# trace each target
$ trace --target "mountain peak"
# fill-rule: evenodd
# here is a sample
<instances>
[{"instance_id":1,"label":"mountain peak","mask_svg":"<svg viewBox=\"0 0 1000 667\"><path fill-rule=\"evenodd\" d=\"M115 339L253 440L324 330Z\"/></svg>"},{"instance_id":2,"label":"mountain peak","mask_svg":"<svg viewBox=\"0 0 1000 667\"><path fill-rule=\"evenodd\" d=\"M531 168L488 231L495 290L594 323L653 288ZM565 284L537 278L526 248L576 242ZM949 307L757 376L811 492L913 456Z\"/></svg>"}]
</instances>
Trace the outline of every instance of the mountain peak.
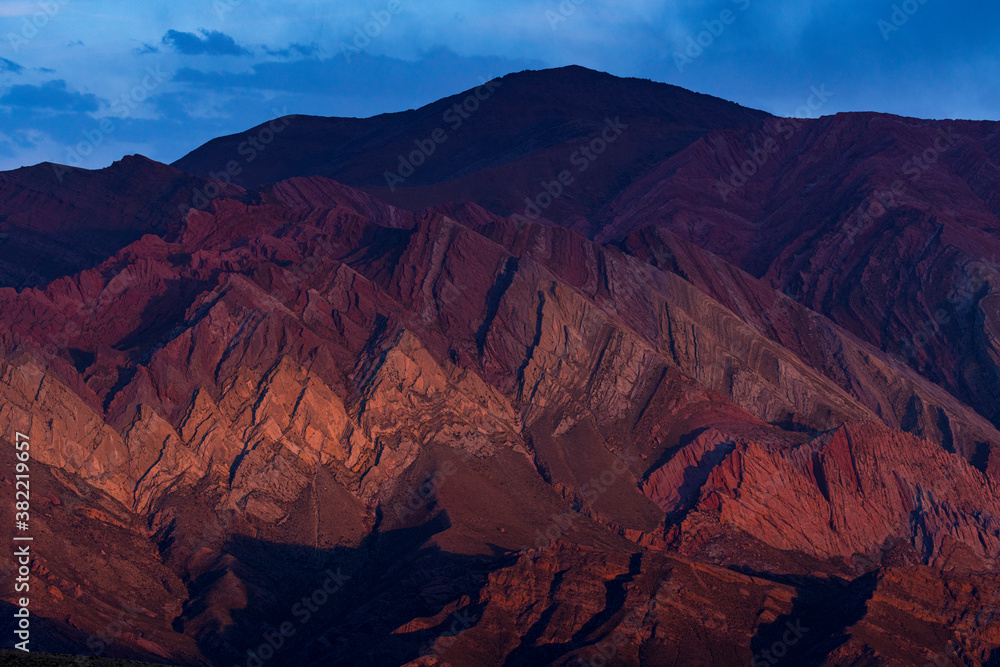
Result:
<instances>
[{"instance_id":1,"label":"mountain peak","mask_svg":"<svg viewBox=\"0 0 1000 667\"><path fill-rule=\"evenodd\" d=\"M213 140L174 163L179 169L204 177L239 154L252 153L255 159L242 165L234 181L248 188L297 176L324 176L368 191L396 205L414 210L455 201L475 201L503 215L524 211L526 201L541 195L543 185L562 171L579 173L570 196L560 197L546 214L582 220L609 202L617 191L645 170L713 130L761 122L768 114L673 86L640 79L625 79L577 66L514 73L415 110L362 119L290 117L280 133L273 133L266 124L236 135ZM266 134L271 140L259 160L249 141ZM508 192L497 192L494 183L509 182Z\"/></svg>"}]
</instances>

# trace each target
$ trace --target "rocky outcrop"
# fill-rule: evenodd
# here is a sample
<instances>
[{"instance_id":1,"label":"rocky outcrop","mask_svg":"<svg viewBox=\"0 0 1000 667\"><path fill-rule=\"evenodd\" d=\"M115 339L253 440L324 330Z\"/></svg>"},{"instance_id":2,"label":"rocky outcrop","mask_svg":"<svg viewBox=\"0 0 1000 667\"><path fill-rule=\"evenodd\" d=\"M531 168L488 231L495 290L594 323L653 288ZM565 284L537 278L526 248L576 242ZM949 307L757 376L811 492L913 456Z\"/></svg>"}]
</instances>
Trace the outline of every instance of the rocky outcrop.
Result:
<instances>
[{"instance_id":1,"label":"rocky outcrop","mask_svg":"<svg viewBox=\"0 0 1000 667\"><path fill-rule=\"evenodd\" d=\"M795 447L777 447L746 440L728 439L713 431L702 434L651 475L644 490L677 522L671 532L684 553L696 554L717 539L727 540L741 534L778 551L806 554L819 560L838 561L857 574L895 548L906 562L924 563L943 571L994 569L1000 550L1000 500L994 483L959 457L917 439L871 423L849 424Z\"/></svg>"},{"instance_id":2,"label":"rocky outcrop","mask_svg":"<svg viewBox=\"0 0 1000 667\"><path fill-rule=\"evenodd\" d=\"M0 281L0 287L26 287L42 285L54 279L93 267L146 233L166 235L175 231L185 212L192 207L205 207L211 198L222 195L237 197L243 193L242 188L209 182L140 156L128 156L103 170L91 171L47 163L0 174Z\"/></svg>"},{"instance_id":3,"label":"rocky outcrop","mask_svg":"<svg viewBox=\"0 0 1000 667\"><path fill-rule=\"evenodd\" d=\"M676 557L602 552L563 544L545 550L522 553L515 563L491 575L478 600L466 602L475 612L442 614L442 620L478 618L473 627L439 639L408 665L597 664L633 665L654 664L871 664L910 665L945 660L968 664L987 664L997 641L978 639L994 633L983 629L993 623L983 605L990 605L994 577L942 575L923 566L889 568L851 581L805 579L789 584Z\"/></svg>"},{"instance_id":4,"label":"rocky outcrop","mask_svg":"<svg viewBox=\"0 0 1000 667\"><path fill-rule=\"evenodd\" d=\"M746 128L726 130L701 139L642 177L605 209L599 241L619 241L633 235L632 247L644 255L644 239L660 235L648 228L663 228L733 264L899 360L968 405L996 426L1000 422L994 397L1000 382L996 360L996 299L1000 246L996 235L998 210L995 194L999 176L995 123L926 121L873 114L840 114L816 120L771 120Z\"/></svg>"},{"instance_id":5,"label":"rocky outcrop","mask_svg":"<svg viewBox=\"0 0 1000 667\"><path fill-rule=\"evenodd\" d=\"M94 651L87 640L99 637L107 656L196 664L332 664L419 665L608 664L917 664L943 655L966 664L990 664L1000 651L992 610L1000 555L999 436L989 400L996 360L992 247L993 125L962 125L963 139L875 226L851 231L852 207L888 181L887 164L933 133L934 123L848 115L798 124L796 132L738 192L709 192L727 161L752 142L763 115L666 87L570 70L567 86L585 81L634 101L629 131L578 186L587 191L545 211L560 224L506 216L566 150L599 134L606 101L594 95L567 121L573 98L545 88L556 121L546 127L494 125L469 146L455 134L440 158L391 200L434 207L408 211L381 200L378 183L362 192L316 174L379 179L406 128L426 128L437 107L364 121L294 118L268 154L247 176L255 190L229 186L179 214L198 179L135 157L100 172L69 171L60 186L35 169L0 176L0 219L54 247L77 233L108 232L37 279L0 289L0 420L8 441L19 431L31 439L37 592L31 604L48 651ZM490 119L523 112L518 90L546 78L529 72L503 79ZM899 342L920 331L918 312L943 304L951 315L906 359ZM29 262L0 250L10 275L27 276ZM292 169L303 176L268 184L267 169ZM339 142L338 153L309 133L321 127ZM186 158L189 162L228 145L227 137Z\"/></svg>"}]
</instances>

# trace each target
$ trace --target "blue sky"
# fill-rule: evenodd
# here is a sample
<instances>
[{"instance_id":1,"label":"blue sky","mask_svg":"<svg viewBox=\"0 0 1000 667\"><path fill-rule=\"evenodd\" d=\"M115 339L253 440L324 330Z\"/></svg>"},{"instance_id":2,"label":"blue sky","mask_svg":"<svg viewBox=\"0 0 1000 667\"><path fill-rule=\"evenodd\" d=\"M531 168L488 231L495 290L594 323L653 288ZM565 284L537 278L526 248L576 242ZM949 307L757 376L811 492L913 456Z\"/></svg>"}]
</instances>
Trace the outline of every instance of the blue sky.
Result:
<instances>
[{"instance_id":1,"label":"blue sky","mask_svg":"<svg viewBox=\"0 0 1000 667\"><path fill-rule=\"evenodd\" d=\"M502 2L387 0L282 0L0 0L0 170L49 161L96 168L135 152L169 163L212 137L234 133L284 113L360 117L417 107L511 71L577 64L623 76L644 77L711 94L782 115L796 115L816 86L833 94L817 113L869 110L932 118L1000 119L1000 5L990 2L947 3L943 0L682 0L675 2L588 0L509 0Z\"/></svg>"}]
</instances>

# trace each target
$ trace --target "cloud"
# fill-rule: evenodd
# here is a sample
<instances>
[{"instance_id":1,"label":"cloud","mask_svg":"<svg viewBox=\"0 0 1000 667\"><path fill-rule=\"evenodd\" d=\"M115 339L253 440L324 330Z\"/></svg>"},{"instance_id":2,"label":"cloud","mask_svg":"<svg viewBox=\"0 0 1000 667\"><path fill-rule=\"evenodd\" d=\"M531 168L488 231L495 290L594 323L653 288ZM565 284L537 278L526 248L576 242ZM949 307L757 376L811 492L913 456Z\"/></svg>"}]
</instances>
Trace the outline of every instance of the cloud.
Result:
<instances>
[{"instance_id":1,"label":"cloud","mask_svg":"<svg viewBox=\"0 0 1000 667\"><path fill-rule=\"evenodd\" d=\"M290 44L288 48L275 50L270 49L266 46L262 46L266 54L274 57L289 58L295 55L310 58L319 55L321 48L316 42L309 44L302 44L294 43Z\"/></svg>"},{"instance_id":2,"label":"cloud","mask_svg":"<svg viewBox=\"0 0 1000 667\"><path fill-rule=\"evenodd\" d=\"M276 116L275 108L311 115L364 116L412 108L477 85L480 80L527 68L578 64L624 76L637 76L678 85L777 113L791 113L811 95L810 86L825 86L836 93L821 113L854 110L887 111L911 116L997 118L1000 108L1000 3L974 0L961 12L942 2L928 2L886 41L877 22L891 19L893 0L816 0L806 4L796 0L635 0L627 6L607 0L558 4L560 0L515 0L492 7L487 3L425 3L403 0L403 10L383 26L370 11L387 7L387 0L335 4L318 2L252 3L217 18L208 0L173 2L167 24L159 4L111 0L43 0L42 5L64 7L45 29L45 60L32 60L26 52L0 51L24 66L22 73L0 60L0 131L8 136L7 148L27 160L66 161L65 146L76 145L95 124L93 113L65 109L93 109L95 98L78 94L86 90L98 95L99 114L145 76L145 66L161 58L175 76L143 104L153 117L115 119L114 141L149 145L151 157L169 161L213 136L228 135ZM714 23L727 8L736 16L693 63L678 72L674 54ZM0 0L0 24L16 35L40 10L39 0ZM111 150L87 160L87 166L106 166ZM10 138L35 136L28 131L41 133L32 146L22 146ZM79 14L68 9L100 4L102 12ZM77 48L81 39L90 47L96 30L101 36L100 48ZM40 84L35 88L9 90L13 82ZM65 78L65 86L40 83ZM19 167L18 157L0 163ZM140 23L154 32L134 32ZM43 74L40 64L58 71ZM567 20L551 22L552 12Z\"/></svg>"},{"instance_id":3,"label":"cloud","mask_svg":"<svg viewBox=\"0 0 1000 667\"><path fill-rule=\"evenodd\" d=\"M250 51L236 43L233 37L219 31L209 31L202 29L200 38L197 34L169 30L162 39L162 43L173 47L175 51L184 55L243 56L251 55Z\"/></svg>"},{"instance_id":4,"label":"cloud","mask_svg":"<svg viewBox=\"0 0 1000 667\"><path fill-rule=\"evenodd\" d=\"M16 85L0 98L0 105L27 109L46 110L65 112L90 112L97 111L99 107L99 98L92 94L85 94L68 90L66 82L60 79L47 82L41 85Z\"/></svg>"},{"instance_id":5,"label":"cloud","mask_svg":"<svg viewBox=\"0 0 1000 667\"><path fill-rule=\"evenodd\" d=\"M544 67L545 63L535 60L460 56L446 49L437 49L423 55L419 61L409 61L365 53L355 54L348 53L330 58L309 58L285 62L271 61L252 64L250 71L232 72L208 72L187 67L176 70L174 81L193 87L216 92L251 91L280 91L295 95L317 94L338 99L354 97L369 99L375 97L393 100L390 110L411 108L414 103L425 104L477 85L482 81L523 69ZM433 77L424 76L425 72L435 72Z\"/></svg>"},{"instance_id":6,"label":"cloud","mask_svg":"<svg viewBox=\"0 0 1000 667\"><path fill-rule=\"evenodd\" d=\"M20 74L24 69L24 67L17 63L12 61L5 58L0 57L0 71L7 72L11 72L16 74Z\"/></svg>"},{"instance_id":7,"label":"cloud","mask_svg":"<svg viewBox=\"0 0 1000 667\"><path fill-rule=\"evenodd\" d=\"M159 49L152 45L147 43L143 43L140 47L133 48L132 53L136 55L142 55L159 53Z\"/></svg>"}]
</instances>

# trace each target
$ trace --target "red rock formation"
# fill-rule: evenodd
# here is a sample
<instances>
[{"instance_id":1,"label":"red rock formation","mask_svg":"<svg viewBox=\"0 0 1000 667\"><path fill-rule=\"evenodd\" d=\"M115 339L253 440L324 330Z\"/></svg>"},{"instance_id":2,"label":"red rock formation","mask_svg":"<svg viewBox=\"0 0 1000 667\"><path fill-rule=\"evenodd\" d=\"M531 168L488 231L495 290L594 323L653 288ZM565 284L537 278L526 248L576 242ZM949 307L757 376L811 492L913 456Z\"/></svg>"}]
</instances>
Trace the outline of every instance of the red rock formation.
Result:
<instances>
[{"instance_id":1,"label":"red rock formation","mask_svg":"<svg viewBox=\"0 0 1000 667\"><path fill-rule=\"evenodd\" d=\"M997 425L1000 421L995 394L1000 382L997 345L998 226L996 124L907 119L873 114L840 114L791 126L788 121L762 166L745 169L753 175L734 176L749 154L775 132L774 121L704 137L642 177L606 208L598 240L611 241L633 235L629 246L639 251L648 238L663 238L651 228L664 228L741 268L876 347L893 355ZM987 466L988 447L965 453Z\"/></svg>"},{"instance_id":2,"label":"red rock formation","mask_svg":"<svg viewBox=\"0 0 1000 667\"><path fill-rule=\"evenodd\" d=\"M267 652L273 664L485 665L522 664L772 664L919 664L941 654L983 665L1000 656L995 589L1000 546L999 435L986 401L987 377L946 366L960 356L988 375L993 334L988 280L962 303L975 325L962 336L924 345L935 370L900 359L893 342L916 329L914 314L959 279L943 262L983 262L996 204L989 194L991 126L967 126L964 142L934 167L935 189L903 206L949 221L938 243L900 219L846 241L844 202L885 180L884 156L838 152L839 142L890 136L888 155L909 147L935 126L896 119L847 116L808 123L745 188L720 203L713 180L756 130L731 129L696 140L711 129L760 120L759 114L660 87L645 114L672 100L684 102L667 120L637 124L667 161L649 173L632 145L596 174L607 187L553 214L563 226L498 216L523 181L499 179L512 168L535 178L542 163L581 135L568 123L550 144L512 159L493 153L468 201L412 212L317 175L322 145L295 169L309 175L219 197L177 219L175 207L204 182L134 157L102 172L72 172L59 187L32 169L0 177L0 207L29 206L40 215L4 220L52 245L61 215L83 230L102 217L123 236L88 247L90 261L58 264L36 287L0 288L0 422L8 439L18 430L32 441L37 582L46 589L33 602L47 650L83 652L102 631L109 657L238 665ZM467 177L436 171L407 195L437 205L468 184ZM883 280L915 266L919 275L890 296L874 290L878 266ZM377 168L358 154L322 163L347 175ZM511 117L511 127L495 130L516 144L534 132ZM685 126L697 102L714 113L702 126ZM856 244L879 232L878 250L858 255ZM604 85L643 92L653 84L601 80ZM788 191L768 195L784 168L790 169ZM809 288L789 297L792 266ZM365 143L390 153L399 147L373 134ZM469 151L497 150L487 132ZM329 121L335 136L362 122ZM127 602L142 609L116 623ZM838 156L824 165L820 148Z\"/></svg>"}]
</instances>

